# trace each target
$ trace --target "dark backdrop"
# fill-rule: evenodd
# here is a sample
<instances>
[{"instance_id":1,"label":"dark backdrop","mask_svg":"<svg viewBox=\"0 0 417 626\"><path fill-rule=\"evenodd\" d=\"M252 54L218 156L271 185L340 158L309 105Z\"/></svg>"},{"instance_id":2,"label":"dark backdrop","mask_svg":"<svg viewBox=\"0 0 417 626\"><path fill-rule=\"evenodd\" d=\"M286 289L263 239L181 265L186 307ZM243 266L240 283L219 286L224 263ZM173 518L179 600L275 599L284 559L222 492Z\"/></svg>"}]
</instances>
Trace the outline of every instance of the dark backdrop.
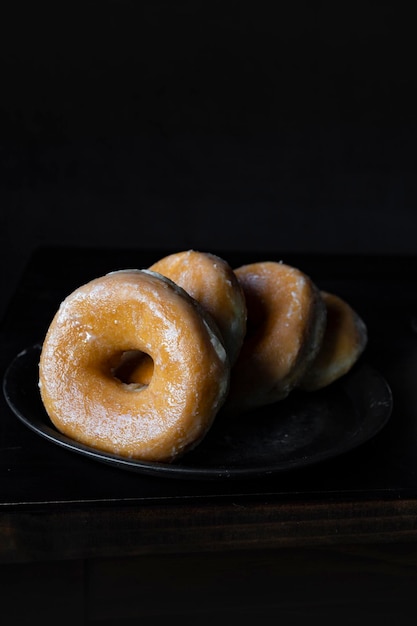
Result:
<instances>
[{"instance_id":1,"label":"dark backdrop","mask_svg":"<svg viewBox=\"0 0 417 626\"><path fill-rule=\"evenodd\" d=\"M266 252L313 251L382 253L416 251L415 191L416 83L414 21L400 2L287 2L120 0L40 2L9 2L1 9L0 26L0 229L0 247L4 306L33 248L46 243L148 248L230 250L261 250Z\"/></svg>"}]
</instances>

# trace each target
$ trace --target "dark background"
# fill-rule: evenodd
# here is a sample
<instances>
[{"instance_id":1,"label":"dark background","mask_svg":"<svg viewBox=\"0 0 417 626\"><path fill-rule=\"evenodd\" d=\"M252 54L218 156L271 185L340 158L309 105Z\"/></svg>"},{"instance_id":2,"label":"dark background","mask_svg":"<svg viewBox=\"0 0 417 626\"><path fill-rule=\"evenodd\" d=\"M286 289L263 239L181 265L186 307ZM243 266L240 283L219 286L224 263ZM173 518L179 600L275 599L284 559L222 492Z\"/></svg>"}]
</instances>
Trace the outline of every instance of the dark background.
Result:
<instances>
[{"instance_id":1,"label":"dark background","mask_svg":"<svg viewBox=\"0 0 417 626\"><path fill-rule=\"evenodd\" d=\"M0 259L2 270L2 308L6 304L33 249L45 244L208 250L243 250L272 252L285 256L288 252L416 253L416 199L415 182L416 110L415 21L400 2L284 2L193 1L63 0L59 2L14 2L0 10Z\"/></svg>"}]
</instances>

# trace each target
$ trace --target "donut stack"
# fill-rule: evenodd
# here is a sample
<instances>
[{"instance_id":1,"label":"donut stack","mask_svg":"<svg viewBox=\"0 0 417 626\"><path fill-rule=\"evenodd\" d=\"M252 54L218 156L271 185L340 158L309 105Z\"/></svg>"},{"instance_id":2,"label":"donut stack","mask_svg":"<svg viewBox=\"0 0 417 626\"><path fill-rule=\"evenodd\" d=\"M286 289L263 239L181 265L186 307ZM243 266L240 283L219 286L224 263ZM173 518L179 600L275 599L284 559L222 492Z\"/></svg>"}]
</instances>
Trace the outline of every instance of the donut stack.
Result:
<instances>
[{"instance_id":1,"label":"donut stack","mask_svg":"<svg viewBox=\"0 0 417 626\"><path fill-rule=\"evenodd\" d=\"M122 270L107 274L79 287L62 302L50 325L43 344L39 366L39 383L41 398L49 418L59 431L88 446L122 456L153 462L173 462L202 441L220 412L222 418L283 400L294 390L315 391L326 387L348 372L358 360L367 345L367 330L364 322L348 303L335 294L321 291L304 271L281 262L259 262L232 269L226 260L212 253L188 250L165 256L146 269Z\"/></svg>"}]
</instances>

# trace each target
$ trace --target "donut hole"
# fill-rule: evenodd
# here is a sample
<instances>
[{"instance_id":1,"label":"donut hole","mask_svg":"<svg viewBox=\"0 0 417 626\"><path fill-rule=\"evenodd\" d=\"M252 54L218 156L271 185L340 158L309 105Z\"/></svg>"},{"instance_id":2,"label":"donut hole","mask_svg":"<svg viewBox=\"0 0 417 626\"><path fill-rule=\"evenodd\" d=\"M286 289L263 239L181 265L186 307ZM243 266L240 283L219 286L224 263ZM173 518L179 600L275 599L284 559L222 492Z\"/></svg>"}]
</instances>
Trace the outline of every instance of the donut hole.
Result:
<instances>
[{"instance_id":1,"label":"donut hole","mask_svg":"<svg viewBox=\"0 0 417 626\"><path fill-rule=\"evenodd\" d=\"M247 298L248 308L248 313L246 327L246 334L245 336L246 340L252 339L256 339L257 336L265 332L266 323L269 318L269 313L265 304L261 298L257 298L253 294L248 294Z\"/></svg>"},{"instance_id":2,"label":"donut hole","mask_svg":"<svg viewBox=\"0 0 417 626\"><path fill-rule=\"evenodd\" d=\"M119 362L113 367L112 372L114 377L123 384L130 385L141 388L145 386L148 386L153 376L154 364L152 357L148 354L139 350L129 350L123 352L120 357Z\"/></svg>"}]
</instances>

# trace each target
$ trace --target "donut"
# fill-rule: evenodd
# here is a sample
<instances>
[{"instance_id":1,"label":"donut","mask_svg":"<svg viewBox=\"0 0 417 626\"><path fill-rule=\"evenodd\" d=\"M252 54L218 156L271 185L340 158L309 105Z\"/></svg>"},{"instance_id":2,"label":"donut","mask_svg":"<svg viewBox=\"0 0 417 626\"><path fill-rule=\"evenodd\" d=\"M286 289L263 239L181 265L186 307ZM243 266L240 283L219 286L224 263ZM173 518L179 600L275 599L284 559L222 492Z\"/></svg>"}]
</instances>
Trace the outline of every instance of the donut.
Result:
<instances>
[{"instance_id":1,"label":"donut","mask_svg":"<svg viewBox=\"0 0 417 626\"><path fill-rule=\"evenodd\" d=\"M246 320L247 314L245 297L241 286L232 268L227 261L212 253L188 250L171 254L155 262L149 269L158 272L172 280L186 291L211 315L218 327L222 336L230 364L234 364L240 351L246 331Z\"/></svg>"},{"instance_id":2,"label":"donut","mask_svg":"<svg viewBox=\"0 0 417 626\"><path fill-rule=\"evenodd\" d=\"M357 361L366 348L368 337L366 324L356 311L343 299L339 296L322 290L322 294L327 310L327 317L325 333L319 353L300 382L299 387L307 391L314 391L325 387L341 377L349 371Z\"/></svg>"},{"instance_id":3,"label":"donut","mask_svg":"<svg viewBox=\"0 0 417 626\"><path fill-rule=\"evenodd\" d=\"M49 418L58 430L74 440L96 449L124 457L154 462L172 462L197 445L206 435L227 395L230 367L219 333L211 319L187 293L169 279L149 270L119 270L94 279L78 288L63 300L48 329L42 347L39 366L39 383L41 398ZM135 383L124 377L130 366L143 358L152 360L152 370L148 383Z\"/></svg>"},{"instance_id":4,"label":"donut","mask_svg":"<svg viewBox=\"0 0 417 626\"><path fill-rule=\"evenodd\" d=\"M234 413L274 403L285 398L296 386L318 353L325 330L326 310L320 291L313 281L301 270L280 262L266 261L242 266L234 270L243 289L247 306L247 332L238 358L231 371L230 390L224 409L228 412Z\"/></svg>"}]
</instances>

